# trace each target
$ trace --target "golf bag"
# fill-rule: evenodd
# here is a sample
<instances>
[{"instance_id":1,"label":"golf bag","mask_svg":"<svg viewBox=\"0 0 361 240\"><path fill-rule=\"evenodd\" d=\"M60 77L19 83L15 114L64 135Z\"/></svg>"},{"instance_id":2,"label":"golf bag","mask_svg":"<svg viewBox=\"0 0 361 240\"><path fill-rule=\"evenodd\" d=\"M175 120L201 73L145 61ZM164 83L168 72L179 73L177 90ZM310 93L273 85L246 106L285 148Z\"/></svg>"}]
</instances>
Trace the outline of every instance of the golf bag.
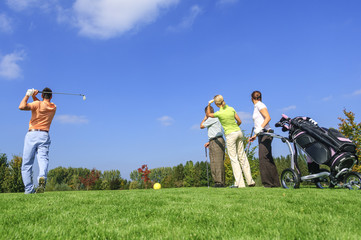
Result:
<instances>
[{"instance_id":1,"label":"golf bag","mask_svg":"<svg viewBox=\"0 0 361 240\"><path fill-rule=\"evenodd\" d=\"M284 115L283 114L281 120L276 125L276 127L282 127L282 131L289 131L289 140L293 142L303 150L307 154L307 158L313 162L309 161L308 162L310 172L316 173L319 168L319 164L323 164L329 166L331 171L331 175L336 176L341 175L342 172L346 173L351 170L353 166L357 163L356 146L352 141L344 136L338 131L332 128L329 129L320 127L318 125L315 121L308 117L298 117L291 119Z\"/></svg>"}]
</instances>

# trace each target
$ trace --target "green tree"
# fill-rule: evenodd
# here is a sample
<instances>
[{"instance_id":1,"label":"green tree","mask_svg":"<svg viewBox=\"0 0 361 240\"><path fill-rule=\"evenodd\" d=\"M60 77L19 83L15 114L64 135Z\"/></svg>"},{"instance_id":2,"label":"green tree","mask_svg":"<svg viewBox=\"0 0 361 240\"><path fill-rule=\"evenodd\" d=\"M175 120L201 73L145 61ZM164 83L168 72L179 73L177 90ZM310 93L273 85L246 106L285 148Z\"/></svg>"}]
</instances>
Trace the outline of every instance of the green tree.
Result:
<instances>
[{"instance_id":1,"label":"green tree","mask_svg":"<svg viewBox=\"0 0 361 240\"><path fill-rule=\"evenodd\" d=\"M0 154L0 193L4 191L2 186L5 179L5 175L8 168L8 165L7 158L6 154Z\"/></svg>"},{"instance_id":2,"label":"green tree","mask_svg":"<svg viewBox=\"0 0 361 240\"><path fill-rule=\"evenodd\" d=\"M194 177L193 175L194 181L193 186L196 187L200 187L201 185L201 181L202 173L201 164L200 162L196 162L194 165Z\"/></svg>"},{"instance_id":3,"label":"green tree","mask_svg":"<svg viewBox=\"0 0 361 240\"><path fill-rule=\"evenodd\" d=\"M130 184L130 189L139 189L144 188L144 186L143 182L141 178L141 174L136 170L133 170L130 174L130 178L132 181Z\"/></svg>"},{"instance_id":4,"label":"green tree","mask_svg":"<svg viewBox=\"0 0 361 240\"><path fill-rule=\"evenodd\" d=\"M207 167L208 169L208 177L210 186L212 186L214 183L214 179L212 177L210 165L208 162L205 162L201 161L199 165L201 170L200 181L200 185L202 186L206 186L208 185L207 176Z\"/></svg>"},{"instance_id":5,"label":"green tree","mask_svg":"<svg viewBox=\"0 0 361 240\"><path fill-rule=\"evenodd\" d=\"M155 183L156 182L161 183L166 176L169 175L171 168L167 167L163 167L159 168L151 169L151 173L149 175L150 180Z\"/></svg>"},{"instance_id":6,"label":"green tree","mask_svg":"<svg viewBox=\"0 0 361 240\"><path fill-rule=\"evenodd\" d=\"M108 171L104 171L101 176L102 184L102 185L101 189L105 189L110 190L120 189L121 185L121 175L119 170L112 170Z\"/></svg>"},{"instance_id":7,"label":"green tree","mask_svg":"<svg viewBox=\"0 0 361 240\"><path fill-rule=\"evenodd\" d=\"M22 180L21 171L22 161L22 157L14 155L12 159L9 164L8 168L6 170L4 176L5 174L4 180L2 185L4 192L24 192L24 185Z\"/></svg>"},{"instance_id":8,"label":"green tree","mask_svg":"<svg viewBox=\"0 0 361 240\"><path fill-rule=\"evenodd\" d=\"M228 155L229 154L225 154L224 166L225 170L225 184L226 186L230 186L234 184L235 178L234 180L233 172L230 159Z\"/></svg>"},{"instance_id":9,"label":"green tree","mask_svg":"<svg viewBox=\"0 0 361 240\"><path fill-rule=\"evenodd\" d=\"M195 171L194 166L192 161L187 161L185 166L184 167L184 171L183 186L186 187L193 187L194 185L194 181Z\"/></svg>"},{"instance_id":10,"label":"green tree","mask_svg":"<svg viewBox=\"0 0 361 240\"><path fill-rule=\"evenodd\" d=\"M68 169L63 167L58 167L53 169L48 172L48 176L47 176L49 180L51 179L51 181L48 181L49 184L50 182L55 185L56 184L61 184L65 182L68 177L69 173Z\"/></svg>"},{"instance_id":11,"label":"green tree","mask_svg":"<svg viewBox=\"0 0 361 240\"><path fill-rule=\"evenodd\" d=\"M357 155L359 160L361 160L361 122L356 124L355 119L355 115L352 111L347 112L344 108L343 112L346 117L347 118L340 118L342 117L337 118L342 122L338 124L339 128L339 130L343 135L352 140L355 144L357 148ZM360 172L361 172L361 164L359 164L355 166L353 170Z\"/></svg>"},{"instance_id":12,"label":"green tree","mask_svg":"<svg viewBox=\"0 0 361 240\"><path fill-rule=\"evenodd\" d=\"M163 188L170 188L175 187L174 181L175 183L175 181L173 168L167 167L163 169L165 177L162 179L161 184Z\"/></svg>"},{"instance_id":13,"label":"green tree","mask_svg":"<svg viewBox=\"0 0 361 240\"><path fill-rule=\"evenodd\" d=\"M184 168L183 164L181 164L177 165L177 166L173 168L174 180L174 186L177 187L183 187L184 172Z\"/></svg>"}]
</instances>

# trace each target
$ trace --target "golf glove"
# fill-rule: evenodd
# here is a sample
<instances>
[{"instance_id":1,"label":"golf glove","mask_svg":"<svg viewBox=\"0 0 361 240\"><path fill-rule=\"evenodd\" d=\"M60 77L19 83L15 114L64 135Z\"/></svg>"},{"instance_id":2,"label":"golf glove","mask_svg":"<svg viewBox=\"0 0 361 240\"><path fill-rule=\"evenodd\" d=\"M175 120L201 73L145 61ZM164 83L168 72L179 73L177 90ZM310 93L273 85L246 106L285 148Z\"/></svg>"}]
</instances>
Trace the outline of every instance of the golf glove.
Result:
<instances>
[{"instance_id":1,"label":"golf glove","mask_svg":"<svg viewBox=\"0 0 361 240\"><path fill-rule=\"evenodd\" d=\"M262 133L263 128L259 127L260 128L255 128L254 131L255 135L258 135L261 131Z\"/></svg>"},{"instance_id":2,"label":"golf glove","mask_svg":"<svg viewBox=\"0 0 361 240\"><path fill-rule=\"evenodd\" d=\"M213 99L208 102L210 104L214 102L214 99Z\"/></svg>"},{"instance_id":3,"label":"golf glove","mask_svg":"<svg viewBox=\"0 0 361 240\"><path fill-rule=\"evenodd\" d=\"M31 96L34 94L35 89L33 87L32 89L28 89L26 93L26 95L30 97Z\"/></svg>"}]
</instances>

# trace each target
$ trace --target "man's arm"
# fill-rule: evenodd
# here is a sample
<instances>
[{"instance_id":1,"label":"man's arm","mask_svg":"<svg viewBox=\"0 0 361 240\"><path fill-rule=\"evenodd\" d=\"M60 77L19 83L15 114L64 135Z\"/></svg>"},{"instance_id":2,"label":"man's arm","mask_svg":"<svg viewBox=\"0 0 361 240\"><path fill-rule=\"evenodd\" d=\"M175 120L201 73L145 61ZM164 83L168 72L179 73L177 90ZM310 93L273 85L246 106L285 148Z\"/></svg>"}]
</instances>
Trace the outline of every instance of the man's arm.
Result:
<instances>
[{"instance_id":1,"label":"man's arm","mask_svg":"<svg viewBox=\"0 0 361 240\"><path fill-rule=\"evenodd\" d=\"M32 94L33 101L41 101L35 96L37 95L39 91L35 89L33 95Z\"/></svg>"},{"instance_id":2,"label":"man's arm","mask_svg":"<svg viewBox=\"0 0 361 240\"><path fill-rule=\"evenodd\" d=\"M209 117L205 116L200 125L201 130L202 129L206 128L203 124L208 118Z\"/></svg>"},{"instance_id":3,"label":"man's arm","mask_svg":"<svg viewBox=\"0 0 361 240\"><path fill-rule=\"evenodd\" d=\"M29 96L26 95L22 100L19 106L20 111L21 110L25 110L27 111L31 110L31 109L27 102L29 100Z\"/></svg>"},{"instance_id":4,"label":"man's arm","mask_svg":"<svg viewBox=\"0 0 361 240\"><path fill-rule=\"evenodd\" d=\"M209 117L214 118L214 113L211 113L210 108L210 104L212 103L209 103L207 107L206 116Z\"/></svg>"},{"instance_id":5,"label":"man's arm","mask_svg":"<svg viewBox=\"0 0 361 240\"><path fill-rule=\"evenodd\" d=\"M27 111L31 110L31 108L29 104L27 103L29 99L29 97L35 94L36 91L36 93L39 91L32 89L28 89L25 96L20 103L19 108L20 110L24 110ZM36 96L35 97L36 99Z\"/></svg>"}]
</instances>

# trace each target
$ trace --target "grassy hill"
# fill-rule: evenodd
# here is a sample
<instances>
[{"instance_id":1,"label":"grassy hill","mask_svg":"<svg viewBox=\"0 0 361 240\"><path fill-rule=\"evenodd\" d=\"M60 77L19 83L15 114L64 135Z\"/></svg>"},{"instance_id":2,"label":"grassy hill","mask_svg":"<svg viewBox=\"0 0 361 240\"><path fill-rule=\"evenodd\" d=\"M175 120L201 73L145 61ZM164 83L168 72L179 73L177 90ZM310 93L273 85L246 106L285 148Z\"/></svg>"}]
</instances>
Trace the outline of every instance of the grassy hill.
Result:
<instances>
[{"instance_id":1,"label":"grassy hill","mask_svg":"<svg viewBox=\"0 0 361 240\"><path fill-rule=\"evenodd\" d=\"M259 188L238 189L190 188L152 190L108 191L52 192L41 194L28 195L20 194L0 194L0 239L361 239L360 225L361 213L361 191L351 191L343 189L327 189L303 188L296 190L274 189Z\"/></svg>"}]
</instances>

